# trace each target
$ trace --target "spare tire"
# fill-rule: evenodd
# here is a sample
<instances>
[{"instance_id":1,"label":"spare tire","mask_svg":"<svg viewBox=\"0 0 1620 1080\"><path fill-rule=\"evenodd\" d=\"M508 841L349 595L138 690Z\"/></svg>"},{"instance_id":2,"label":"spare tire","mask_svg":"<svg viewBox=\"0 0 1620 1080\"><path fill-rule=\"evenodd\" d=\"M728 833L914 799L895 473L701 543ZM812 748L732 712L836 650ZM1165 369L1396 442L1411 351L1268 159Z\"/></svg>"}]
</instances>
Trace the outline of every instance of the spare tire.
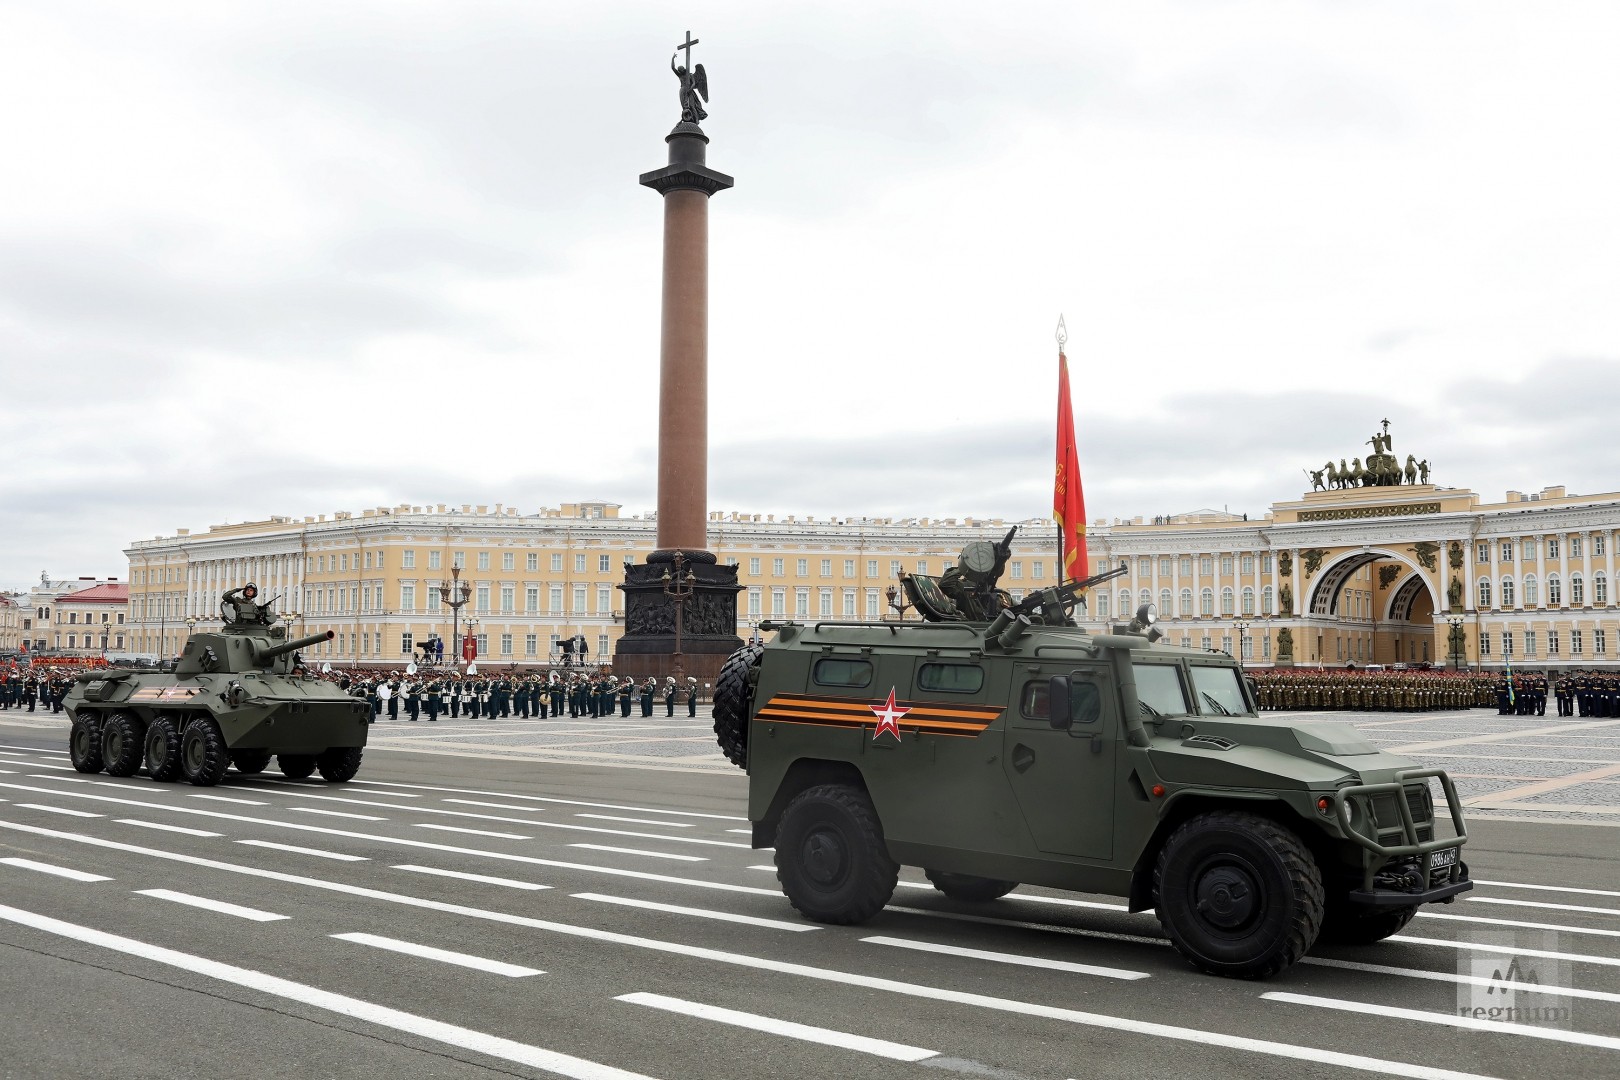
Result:
<instances>
[{"instance_id":1,"label":"spare tire","mask_svg":"<svg viewBox=\"0 0 1620 1080\"><path fill-rule=\"evenodd\" d=\"M764 649L762 644L748 643L728 657L717 678L713 704L714 729L719 746L727 758L737 766L746 768L748 728L758 668Z\"/></svg>"}]
</instances>

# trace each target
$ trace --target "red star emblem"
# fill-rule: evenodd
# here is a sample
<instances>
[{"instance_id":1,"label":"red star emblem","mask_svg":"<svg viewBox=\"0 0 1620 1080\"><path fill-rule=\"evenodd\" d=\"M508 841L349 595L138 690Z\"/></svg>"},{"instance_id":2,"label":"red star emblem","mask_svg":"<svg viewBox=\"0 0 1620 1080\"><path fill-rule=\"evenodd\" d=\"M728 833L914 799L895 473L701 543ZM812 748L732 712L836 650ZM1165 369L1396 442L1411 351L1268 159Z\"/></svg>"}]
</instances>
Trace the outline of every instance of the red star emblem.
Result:
<instances>
[{"instance_id":1,"label":"red star emblem","mask_svg":"<svg viewBox=\"0 0 1620 1080\"><path fill-rule=\"evenodd\" d=\"M897 722L899 718L909 712L909 708L899 707L896 703L895 689L892 687L886 702L881 706L869 706L879 719L874 733L874 741L886 731L892 734L898 742L901 738L901 733Z\"/></svg>"}]
</instances>

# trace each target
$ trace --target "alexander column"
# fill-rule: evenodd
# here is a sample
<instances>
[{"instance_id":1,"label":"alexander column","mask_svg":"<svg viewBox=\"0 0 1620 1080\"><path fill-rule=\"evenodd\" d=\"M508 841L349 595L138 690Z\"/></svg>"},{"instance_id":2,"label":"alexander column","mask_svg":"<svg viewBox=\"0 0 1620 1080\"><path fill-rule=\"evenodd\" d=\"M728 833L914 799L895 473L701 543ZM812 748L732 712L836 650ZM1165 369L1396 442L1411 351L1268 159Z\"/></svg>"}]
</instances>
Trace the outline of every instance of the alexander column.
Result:
<instances>
[{"instance_id":1,"label":"alexander column","mask_svg":"<svg viewBox=\"0 0 1620 1080\"><path fill-rule=\"evenodd\" d=\"M637 677L691 676L711 685L725 657L743 644L736 634L737 568L720 565L707 548L707 458L708 200L714 193L733 187L733 178L706 166L707 137L698 124L707 117L708 83L703 64L691 65L692 47L699 43L688 33L671 58L671 69L679 81L681 119L667 137L668 165L640 176L640 183L662 194L664 202L657 509L657 547L644 564L625 566L625 630L616 647L614 670Z\"/></svg>"}]
</instances>

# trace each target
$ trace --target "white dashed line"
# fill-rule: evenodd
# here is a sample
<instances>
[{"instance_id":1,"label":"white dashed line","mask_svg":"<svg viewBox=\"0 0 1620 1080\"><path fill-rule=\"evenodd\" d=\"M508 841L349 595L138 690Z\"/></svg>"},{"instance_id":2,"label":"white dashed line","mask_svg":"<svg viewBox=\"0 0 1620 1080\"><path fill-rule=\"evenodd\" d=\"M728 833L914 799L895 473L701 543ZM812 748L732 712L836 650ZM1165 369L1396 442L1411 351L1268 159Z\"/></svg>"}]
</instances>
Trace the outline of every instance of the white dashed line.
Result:
<instances>
[{"instance_id":1,"label":"white dashed line","mask_svg":"<svg viewBox=\"0 0 1620 1080\"><path fill-rule=\"evenodd\" d=\"M245 839L234 841L239 844L282 851L338 861L370 861L367 857L260 840Z\"/></svg>"},{"instance_id":2,"label":"white dashed line","mask_svg":"<svg viewBox=\"0 0 1620 1080\"><path fill-rule=\"evenodd\" d=\"M567 845L572 848L633 855L690 862L703 861L708 861L705 857L659 852L602 845L580 843Z\"/></svg>"},{"instance_id":3,"label":"white dashed line","mask_svg":"<svg viewBox=\"0 0 1620 1080\"><path fill-rule=\"evenodd\" d=\"M81 818L98 818L104 815L72 809L41 804L27 803L16 803L16 807L37 810Z\"/></svg>"},{"instance_id":4,"label":"white dashed line","mask_svg":"<svg viewBox=\"0 0 1620 1080\"><path fill-rule=\"evenodd\" d=\"M819 926L814 924L758 917L691 907L647 901L594 893L571 894L573 898L661 912L688 915L718 921L796 932L819 931Z\"/></svg>"},{"instance_id":5,"label":"white dashed line","mask_svg":"<svg viewBox=\"0 0 1620 1080\"><path fill-rule=\"evenodd\" d=\"M1150 973L1126 969L1074 963L1024 955L974 949L886 936L875 936L859 939L864 942L939 954L982 960L1005 964L1070 972L1123 980L1136 980L1148 978Z\"/></svg>"},{"instance_id":6,"label":"white dashed line","mask_svg":"<svg viewBox=\"0 0 1620 1080\"><path fill-rule=\"evenodd\" d=\"M334 817L373 822L387 821L387 819L382 817L327 810L319 808L299 807L288 807L292 811Z\"/></svg>"},{"instance_id":7,"label":"white dashed line","mask_svg":"<svg viewBox=\"0 0 1620 1080\"><path fill-rule=\"evenodd\" d=\"M1607 1049L1620 1049L1620 1038L1535 1025L1488 1020L1464 1016L1283 992L1268 992L1259 995L1265 1000L1464 1029L1562 1042Z\"/></svg>"},{"instance_id":8,"label":"white dashed line","mask_svg":"<svg viewBox=\"0 0 1620 1080\"><path fill-rule=\"evenodd\" d=\"M118 823L166 832L206 838L214 838L223 835L219 833L136 819L115 819Z\"/></svg>"},{"instance_id":9,"label":"white dashed line","mask_svg":"<svg viewBox=\"0 0 1620 1080\"><path fill-rule=\"evenodd\" d=\"M446 877L505 887L531 891L547 890L553 886L512 879L409 864L401 864L393 867L394 869L429 875Z\"/></svg>"},{"instance_id":10,"label":"white dashed line","mask_svg":"<svg viewBox=\"0 0 1620 1080\"><path fill-rule=\"evenodd\" d=\"M164 889L137 890L137 894L165 900L192 907L211 911L257 922L285 921L289 917L256 909Z\"/></svg>"},{"instance_id":11,"label":"white dashed line","mask_svg":"<svg viewBox=\"0 0 1620 1080\"><path fill-rule=\"evenodd\" d=\"M365 933L344 933L331 935L334 939L367 945L377 948L513 978L543 975L544 971L495 960Z\"/></svg>"},{"instance_id":12,"label":"white dashed line","mask_svg":"<svg viewBox=\"0 0 1620 1080\"><path fill-rule=\"evenodd\" d=\"M829 1029L648 993L635 993L620 996L615 999L679 1014L767 1033L861 1052L893 1060L912 1062L921 1061L937 1056L935 1051Z\"/></svg>"},{"instance_id":13,"label":"white dashed line","mask_svg":"<svg viewBox=\"0 0 1620 1080\"><path fill-rule=\"evenodd\" d=\"M579 818L601 820L625 823L667 827L686 828L694 827L693 823L661 821L590 813L577 813L573 815Z\"/></svg>"},{"instance_id":14,"label":"white dashed line","mask_svg":"<svg viewBox=\"0 0 1620 1080\"><path fill-rule=\"evenodd\" d=\"M211 794L197 793L187 793L188 797L216 801L255 806L264 806L269 804L260 800L250 800Z\"/></svg>"},{"instance_id":15,"label":"white dashed line","mask_svg":"<svg viewBox=\"0 0 1620 1080\"><path fill-rule=\"evenodd\" d=\"M0 863L16 867L80 882L96 882L113 880L112 878L16 857L0 858Z\"/></svg>"},{"instance_id":16,"label":"white dashed line","mask_svg":"<svg viewBox=\"0 0 1620 1080\"><path fill-rule=\"evenodd\" d=\"M413 823L415 827L470 835L513 840L527 840L532 838L524 835L473 829L432 823Z\"/></svg>"}]
</instances>

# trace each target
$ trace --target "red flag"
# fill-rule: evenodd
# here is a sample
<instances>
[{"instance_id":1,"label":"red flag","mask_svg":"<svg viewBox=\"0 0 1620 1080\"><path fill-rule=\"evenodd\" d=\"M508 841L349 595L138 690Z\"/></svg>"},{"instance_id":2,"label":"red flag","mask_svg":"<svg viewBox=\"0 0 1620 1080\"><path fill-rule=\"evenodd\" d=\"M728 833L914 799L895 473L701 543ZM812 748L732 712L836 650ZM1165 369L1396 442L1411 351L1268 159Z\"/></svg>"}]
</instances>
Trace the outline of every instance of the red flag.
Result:
<instances>
[{"instance_id":1,"label":"red flag","mask_svg":"<svg viewBox=\"0 0 1620 1080\"><path fill-rule=\"evenodd\" d=\"M1076 446L1066 358L1060 345L1055 479L1054 488L1054 516L1059 527L1063 564L1060 570L1060 580L1082 580L1089 576L1089 560L1085 542L1085 516L1082 486Z\"/></svg>"}]
</instances>

